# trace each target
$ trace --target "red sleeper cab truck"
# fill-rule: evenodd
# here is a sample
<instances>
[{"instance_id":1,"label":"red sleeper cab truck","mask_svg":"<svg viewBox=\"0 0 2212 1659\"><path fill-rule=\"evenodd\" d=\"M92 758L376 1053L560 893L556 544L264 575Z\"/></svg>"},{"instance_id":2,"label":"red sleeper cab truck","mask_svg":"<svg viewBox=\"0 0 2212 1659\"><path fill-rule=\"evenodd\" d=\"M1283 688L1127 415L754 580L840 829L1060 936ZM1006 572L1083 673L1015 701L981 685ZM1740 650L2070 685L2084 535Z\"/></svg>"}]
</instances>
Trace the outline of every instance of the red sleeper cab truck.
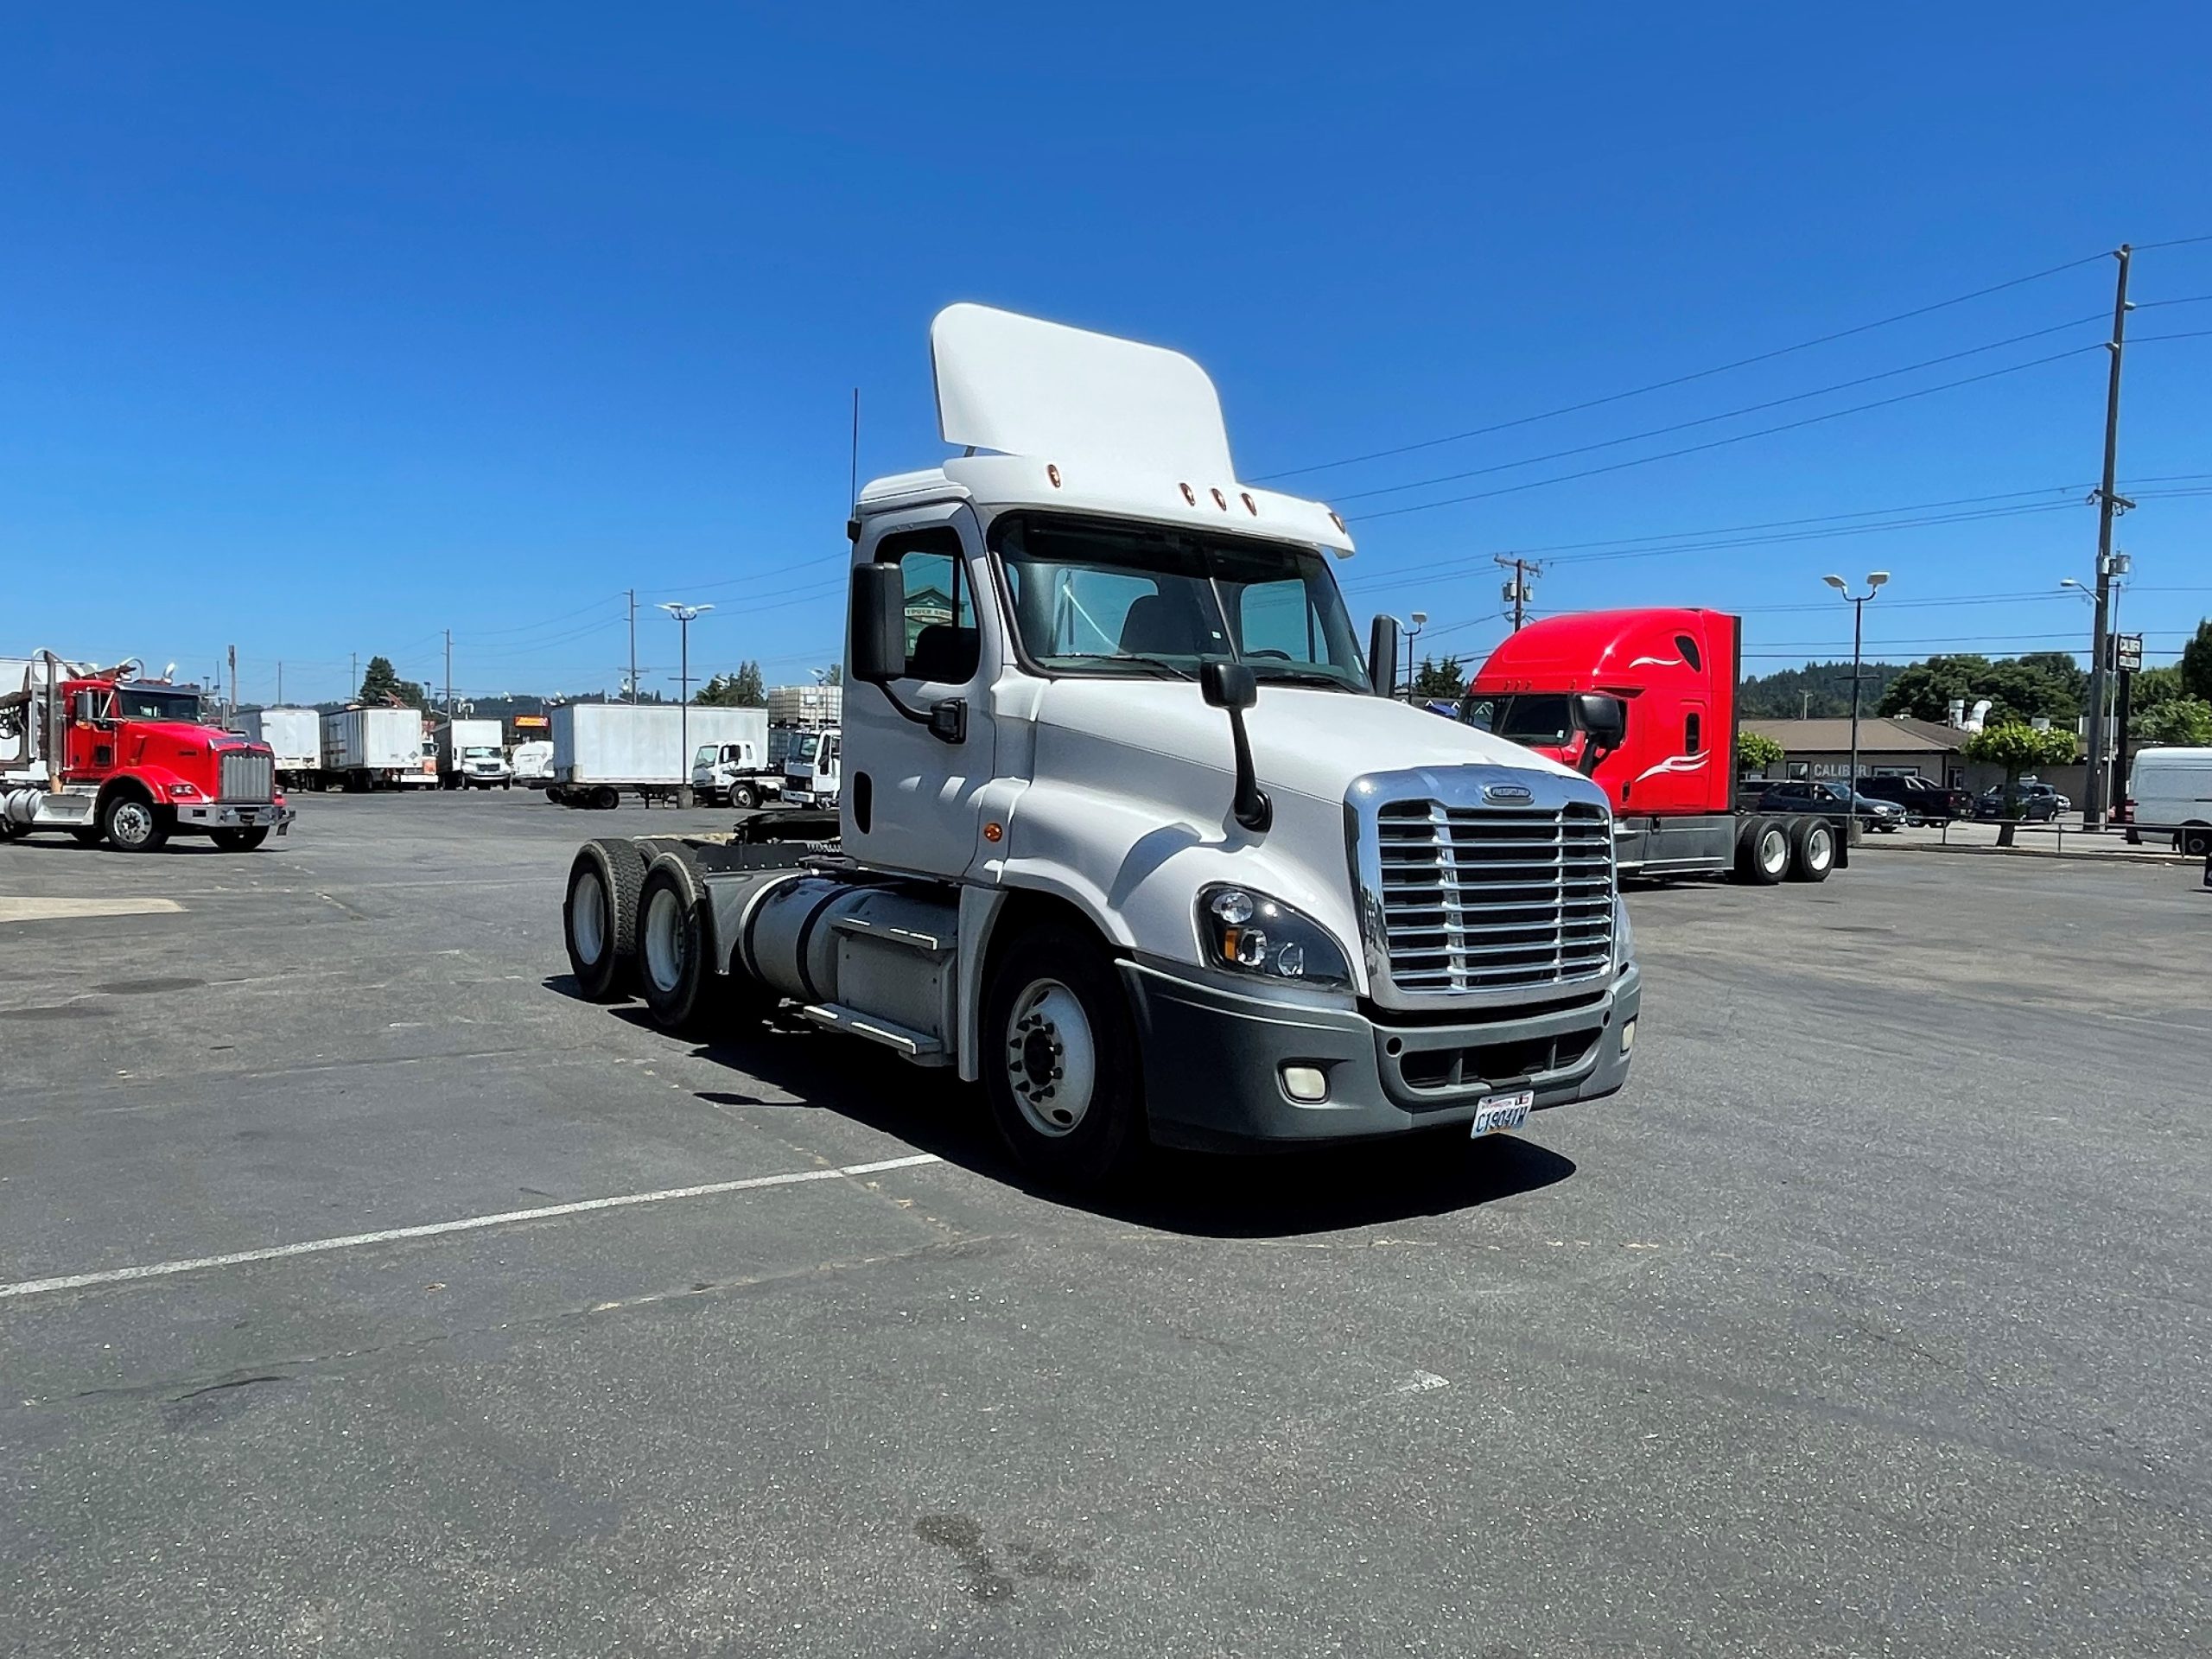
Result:
<instances>
[{"instance_id":1,"label":"red sleeper cab truck","mask_svg":"<svg viewBox=\"0 0 2212 1659\"><path fill-rule=\"evenodd\" d=\"M1578 769L1604 788L1614 810L1616 866L1623 875L1672 876L1728 873L1762 885L1788 877L1817 881L1848 857L1843 823L1817 815L1764 817L1737 811L1735 749L1741 624L1735 615L1702 608L1651 608L1567 614L1532 622L1503 641L1474 677L1461 708L1461 718ZM1608 699L1619 711L1619 730L1592 734L1592 698Z\"/></svg>"}]
</instances>

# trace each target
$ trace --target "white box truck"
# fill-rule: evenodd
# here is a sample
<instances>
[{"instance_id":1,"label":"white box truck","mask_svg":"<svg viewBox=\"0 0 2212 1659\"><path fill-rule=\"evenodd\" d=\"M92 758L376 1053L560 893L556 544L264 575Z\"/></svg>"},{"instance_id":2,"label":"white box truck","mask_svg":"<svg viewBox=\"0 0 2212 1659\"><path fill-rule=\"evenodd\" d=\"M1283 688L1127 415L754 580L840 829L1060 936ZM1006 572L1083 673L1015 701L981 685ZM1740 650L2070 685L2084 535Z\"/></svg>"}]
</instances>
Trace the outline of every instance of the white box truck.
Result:
<instances>
[{"instance_id":1,"label":"white box truck","mask_svg":"<svg viewBox=\"0 0 2212 1659\"><path fill-rule=\"evenodd\" d=\"M505 750L503 724L497 719L458 718L440 723L432 733L440 783L445 789L510 787L513 773Z\"/></svg>"},{"instance_id":2,"label":"white box truck","mask_svg":"<svg viewBox=\"0 0 2212 1659\"><path fill-rule=\"evenodd\" d=\"M250 741L266 746L273 753L278 782L286 788L301 788L312 781L321 765L321 727L318 711L305 708L276 707L249 711L239 716L235 728Z\"/></svg>"},{"instance_id":3,"label":"white box truck","mask_svg":"<svg viewBox=\"0 0 2212 1659\"><path fill-rule=\"evenodd\" d=\"M646 803L674 799L690 784L693 755L699 747L750 741L766 750L766 719L761 710L710 707L580 702L562 705L552 712L553 758L546 795L563 804L605 810L617 807L623 792L633 793Z\"/></svg>"},{"instance_id":4,"label":"white box truck","mask_svg":"<svg viewBox=\"0 0 2212 1659\"><path fill-rule=\"evenodd\" d=\"M939 315L931 338L941 437L963 454L867 486L852 513L840 811L756 815L728 837L594 837L571 862L564 939L582 994L610 1001L637 988L663 1028L688 1029L792 1002L808 1021L981 1084L1002 1137L1040 1179L1077 1187L1111 1180L1148 1142L1223 1148L1522 1128L1532 1111L1611 1095L1626 1081L1641 997L1632 931L1617 892L1607 793L1572 767L1396 698L1397 625L1375 618L1363 658L1333 571L1353 540L1330 507L1237 481L1212 383L1188 357L968 304ZM1617 704L1594 694L1575 703L1588 730L1621 735ZM833 849L768 840L788 832L836 836Z\"/></svg>"},{"instance_id":5,"label":"white box truck","mask_svg":"<svg viewBox=\"0 0 2212 1659\"><path fill-rule=\"evenodd\" d=\"M334 786L353 792L387 788L435 786L437 779L435 755L419 711L407 708L356 708L325 713L321 718L321 766L318 784L325 789Z\"/></svg>"}]
</instances>

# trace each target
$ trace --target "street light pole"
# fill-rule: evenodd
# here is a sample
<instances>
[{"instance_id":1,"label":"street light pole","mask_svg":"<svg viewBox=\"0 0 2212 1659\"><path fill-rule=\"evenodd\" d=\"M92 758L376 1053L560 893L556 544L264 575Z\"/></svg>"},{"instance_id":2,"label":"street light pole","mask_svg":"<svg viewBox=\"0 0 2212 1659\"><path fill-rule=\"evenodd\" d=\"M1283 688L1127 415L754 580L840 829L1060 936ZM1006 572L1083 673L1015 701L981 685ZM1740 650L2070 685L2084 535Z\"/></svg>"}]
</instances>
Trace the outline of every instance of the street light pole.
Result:
<instances>
[{"instance_id":1,"label":"street light pole","mask_svg":"<svg viewBox=\"0 0 2212 1659\"><path fill-rule=\"evenodd\" d=\"M715 607L712 604L695 605L664 602L658 606L679 621L681 660L679 683L680 780L677 788L677 804L689 807L693 800L690 782L691 755L688 738L689 675L688 669L688 628L690 622Z\"/></svg>"},{"instance_id":2,"label":"street light pole","mask_svg":"<svg viewBox=\"0 0 2212 1659\"><path fill-rule=\"evenodd\" d=\"M1415 677L1415 658L1414 643L1428 620L1427 612L1414 611L1410 613L1408 628L1407 632L1408 663L1408 685L1407 695L1409 704L1416 701Z\"/></svg>"},{"instance_id":3,"label":"street light pole","mask_svg":"<svg viewBox=\"0 0 2212 1659\"><path fill-rule=\"evenodd\" d=\"M1867 575L1868 592L1860 597L1851 594L1845 579L1832 574L1822 579L1853 605L1854 613L1854 645L1851 702L1849 768L1847 780L1850 820L1854 825L1858 820L1856 785L1859 765L1859 730L1860 712L1863 648L1863 607L1889 580L1889 572L1877 572Z\"/></svg>"}]
</instances>

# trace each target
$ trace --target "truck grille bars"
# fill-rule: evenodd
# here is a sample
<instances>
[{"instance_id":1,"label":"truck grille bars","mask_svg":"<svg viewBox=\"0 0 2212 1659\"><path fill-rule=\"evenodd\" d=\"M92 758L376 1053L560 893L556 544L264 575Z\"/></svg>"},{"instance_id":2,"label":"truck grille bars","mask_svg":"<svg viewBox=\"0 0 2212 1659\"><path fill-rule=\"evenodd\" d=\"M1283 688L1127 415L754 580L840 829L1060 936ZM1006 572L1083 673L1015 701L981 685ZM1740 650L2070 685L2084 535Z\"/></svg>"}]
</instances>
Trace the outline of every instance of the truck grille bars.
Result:
<instances>
[{"instance_id":1,"label":"truck grille bars","mask_svg":"<svg viewBox=\"0 0 2212 1659\"><path fill-rule=\"evenodd\" d=\"M1614 881L1611 817L1603 806L1579 802L1522 807L1461 806L1434 800L1395 800L1378 806L1374 817L1384 963L1396 991L1411 996L1534 989L1601 979L1611 968Z\"/></svg>"},{"instance_id":2,"label":"truck grille bars","mask_svg":"<svg viewBox=\"0 0 2212 1659\"><path fill-rule=\"evenodd\" d=\"M229 750L220 755L219 801L222 803L245 803L267 804L274 799L274 762L271 754Z\"/></svg>"}]
</instances>

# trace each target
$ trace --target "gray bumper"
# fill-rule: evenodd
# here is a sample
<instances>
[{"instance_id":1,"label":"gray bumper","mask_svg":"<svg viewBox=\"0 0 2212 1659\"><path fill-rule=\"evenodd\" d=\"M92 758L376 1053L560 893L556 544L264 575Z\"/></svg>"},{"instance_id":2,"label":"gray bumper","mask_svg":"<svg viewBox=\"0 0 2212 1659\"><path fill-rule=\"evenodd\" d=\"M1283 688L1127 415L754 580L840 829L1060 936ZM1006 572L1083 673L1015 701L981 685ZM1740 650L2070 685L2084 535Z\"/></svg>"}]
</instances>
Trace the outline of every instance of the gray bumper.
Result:
<instances>
[{"instance_id":1,"label":"gray bumper","mask_svg":"<svg viewBox=\"0 0 2212 1659\"><path fill-rule=\"evenodd\" d=\"M1147 1113L1154 1141L1169 1146L1205 1147L1377 1137L1471 1122L1479 1100L1495 1094L1533 1089L1537 1109L1604 1096L1621 1088L1630 1066L1623 1033L1637 1020L1641 976L1633 963L1600 996L1580 1005L1463 1024L1387 1025L1356 1009L1262 998L1154 964L1124 961L1122 967L1143 1052ZM1288 1064L1319 1067L1328 1077L1327 1099L1315 1105L1295 1103L1285 1090L1281 1072Z\"/></svg>"},{"instance_id":2,"label":"gray bumper","mask_svg":"<svg viewBox=\"0 0 2212 1659\"><path fill-rule=\"evenodd\" d=\"M184 830L226 829L273 828L281 836L297 816L294 809L278 804L201 803L177 804L175 809L178 829Z\"/></svg>"}]
</instances>

